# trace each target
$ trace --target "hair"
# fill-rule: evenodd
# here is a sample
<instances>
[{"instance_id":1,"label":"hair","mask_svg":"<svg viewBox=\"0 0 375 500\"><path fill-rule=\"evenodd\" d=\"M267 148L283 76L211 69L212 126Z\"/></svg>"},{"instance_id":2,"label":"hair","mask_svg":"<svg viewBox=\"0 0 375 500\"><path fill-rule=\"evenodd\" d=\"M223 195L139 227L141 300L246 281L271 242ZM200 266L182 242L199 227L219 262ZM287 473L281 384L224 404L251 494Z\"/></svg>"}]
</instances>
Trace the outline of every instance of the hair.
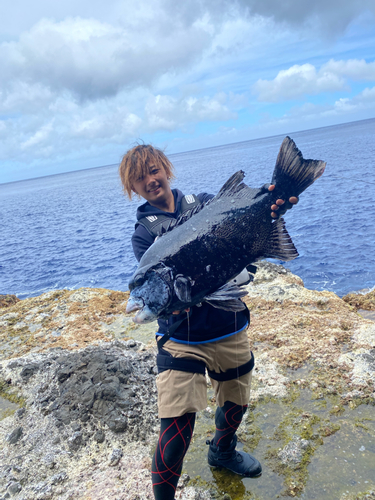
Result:
<instances>
[{"instance_id":1,"label":"hair","mask_svg":"<svg viewBox=\"0 0 375 500\"><path fill-rule=\"evenodd\" d=\"M138 179L146 176L149 172L149 167L151 164L164 169L167 175L168 179L174 178L174 168L172 164L166 156L164 152L150 145L139 145L138 145L129 150L123 157L119 167L119 173L123 187L124 192L131 200L134 193L133 183Z\"/></svg>"}]
</instances>

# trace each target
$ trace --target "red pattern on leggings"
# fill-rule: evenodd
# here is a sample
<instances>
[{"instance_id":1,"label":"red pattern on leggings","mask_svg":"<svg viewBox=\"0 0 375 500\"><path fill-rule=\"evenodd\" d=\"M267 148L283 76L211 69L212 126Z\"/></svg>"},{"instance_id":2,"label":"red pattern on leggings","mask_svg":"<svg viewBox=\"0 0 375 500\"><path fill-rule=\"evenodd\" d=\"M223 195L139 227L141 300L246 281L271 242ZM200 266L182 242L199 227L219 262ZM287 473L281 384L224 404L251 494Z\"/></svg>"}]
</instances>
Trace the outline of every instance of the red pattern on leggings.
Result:
<instances>
[{"instance_id":1,"label":"red pattern on leggings","mask_svg":"<svg viewBox=\"0 0 375 500\"><path fill-rule=\"evenodd\" d=\"M173 499L174 495L181 472L183 460L189 446L193 432L195 420L195 413L189 413L180 417L165 419L161 419L161 430L152 465L152 478L154 493L156 500L162 499L165 500Z\"/></svg>"},{"instance_id":2,"label":"red pattern on leggings","mask_svg":"<svg viewBox=\"0 0 375 500\"><path fill-rule=\"evenodd\" d=\"M215 445L228 446L232 440L234 435L238 428L247 409L248 405L242 406L226 401L223 407L218 407L215 416L216 430L214 440Z\"/></svg>"}]
</instances>

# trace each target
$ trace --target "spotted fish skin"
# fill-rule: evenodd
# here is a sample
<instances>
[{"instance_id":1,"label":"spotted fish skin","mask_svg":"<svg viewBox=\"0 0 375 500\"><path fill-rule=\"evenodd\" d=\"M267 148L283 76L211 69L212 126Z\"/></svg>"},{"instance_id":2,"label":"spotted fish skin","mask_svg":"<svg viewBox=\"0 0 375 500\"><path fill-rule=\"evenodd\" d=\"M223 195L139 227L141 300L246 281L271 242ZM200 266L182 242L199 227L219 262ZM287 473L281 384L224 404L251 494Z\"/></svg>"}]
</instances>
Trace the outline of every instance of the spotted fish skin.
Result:
<instances>
[{"instance_id":1,"label":"spotted fish skin","mask_svg":"<svg viewBox=\"0 0 375 500\"><path fill-rule=\"evenodd\" d=\"M285 223L282 218L275 220L270 217L270 207L279 199L288 199L292 196L297 196L323 174L326 163L319 160L305 160L292 139L286 137L281 145L271 183L277 187L271 192L266 187L252 188L243 183L244 171L239 171L231 176L214 198L194 212L190 217L184 217L182 225L178 220L172 229L156 240L143 256L135 273L129 284L131 293L128 305L128 311L139 310L134 320L140 323L151 321L159 317L168 317L174 310L182 310L197 304L205 300L215 306L234 311L243 304L238 299L242 295L238 288L225 285L241 272L243 268L261 258L271 257L286 261L296 258L298 253L285 227Z\"/></svg>"}]
</instances>

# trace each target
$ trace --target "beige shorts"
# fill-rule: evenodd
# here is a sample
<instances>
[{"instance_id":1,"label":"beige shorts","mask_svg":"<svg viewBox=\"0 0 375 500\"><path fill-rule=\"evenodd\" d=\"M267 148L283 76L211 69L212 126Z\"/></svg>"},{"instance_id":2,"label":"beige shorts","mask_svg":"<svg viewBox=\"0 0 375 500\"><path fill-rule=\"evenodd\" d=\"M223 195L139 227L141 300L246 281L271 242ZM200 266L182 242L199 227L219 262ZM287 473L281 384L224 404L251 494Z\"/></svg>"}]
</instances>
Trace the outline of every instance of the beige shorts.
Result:
<instances>
[{"instance_id":1,"label":"beige shorts","mask_svg":"<svg viewBox=\"0 0 375 500\"><path fill-rule=\"evenodd\" d=\"M166 370L157 376L156 381L158 392L158 400L159 418L170 418L180 416L186 413L200 411L207 407L207 384L205 376L201 374L171 370ZM251 354L246 329L239 333L218 341L204 344L194 345L181 344L168 340L162 348L176 358L187 358L205 362L210 371L223 372L229 369L238 367L248 362L251 358ZM215 392L217 406L223 406L227 400L240 405L245 405L249 403L252 371L240 377L232 380L220 382L210 379Z\"/></svg>"}]
</instances>

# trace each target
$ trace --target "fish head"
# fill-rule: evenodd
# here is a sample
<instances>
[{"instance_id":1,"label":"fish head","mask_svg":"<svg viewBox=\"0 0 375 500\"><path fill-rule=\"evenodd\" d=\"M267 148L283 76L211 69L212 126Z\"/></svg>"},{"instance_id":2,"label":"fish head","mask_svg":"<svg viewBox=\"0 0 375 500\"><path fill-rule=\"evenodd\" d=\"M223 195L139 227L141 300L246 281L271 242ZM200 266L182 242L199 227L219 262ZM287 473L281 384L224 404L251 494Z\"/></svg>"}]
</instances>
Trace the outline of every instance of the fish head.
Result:
<instances>
[{"instance_id":1,"label":"fish head","mask_svg":"<svg viewBox=\"0 0 375 500\"><path fill-rule=\"evenodd\" d=\"M126 312L129 313L134 311L138 311L133 319L134 322L140 324L151 322L161 316L173 297L173 277L171 269L164 266L159 265L138 269L129 283L130 296L127 305Z\"/></svg>"}]
</instances>

